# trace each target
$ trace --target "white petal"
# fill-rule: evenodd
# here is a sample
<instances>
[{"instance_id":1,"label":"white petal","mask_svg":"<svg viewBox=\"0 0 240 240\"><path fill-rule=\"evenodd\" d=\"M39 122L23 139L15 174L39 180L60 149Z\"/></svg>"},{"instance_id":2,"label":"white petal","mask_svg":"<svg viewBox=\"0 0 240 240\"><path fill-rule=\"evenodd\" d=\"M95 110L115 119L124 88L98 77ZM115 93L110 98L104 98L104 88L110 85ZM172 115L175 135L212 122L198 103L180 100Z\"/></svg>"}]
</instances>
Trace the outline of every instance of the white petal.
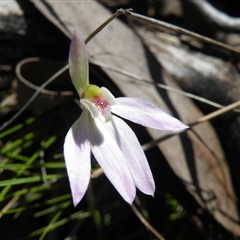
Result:
<instances>
[{"instance_id":1,"label":"white petal","mask_svg":"<svg viewBox=\"0 0 240 240\"><path fill-rule=\"evenodd\" d=\"M140 144L135 134L132 130L124 121L117 117L113 115L113 120L106 125L112 133L114 135L119 147L120 147L126 160L135 183L135 184L139 190L146 194L153 195L155 190L155 185L154 181L148 162Z\"/></svg>"},{"instance_id":2,"label":"white petal","mask_svg":"<svg viewBox=\"0 0 240 240\"><path fill-rule=\"evenodd\" d=\"M89 83L88 70L89 66L88 65L88 57L84 41L80 34L79 34L75 32L70 46L69 61L69 70L72 81L79 95L80 96L86 88Z\"/></svg>"},{"instance_id":3,"label":"white petal","mask_svg":"<svg viewBox=\"0 0 240 240\"><path fill-rule=\"evenodd\" d=\"M109 105L106 110L105 108L100 114L100 112L94 103L93 103L86 99L81 99L80 102L82 105L84 107L89 111L92 117L93 118L97 118L101 120L102 122L106 122L111 120L112 119L112 115L111 113ZM105 113L104 111L105 109Z\"/></svg>"},{"instance_id":4,"label":"white petal","mask_svg":"<svg viewBox=\"0 0 240 240\"><path fill-rule=\"evenodd\" d=\"M122 153L115 140L108 131L105 126L105 123L103 123L97 118L92 119L91 123L90 139L92 152L107 177L111 182L116 189L124 199L126 201L131 204L134 199L136 194L136 190L134 182L125 159L124 158Z\"/></svg>"},{"instance_id":5,"label":"white petal","mask_svg":"<svg viewBox=\"0 0 240 240\"><path fill-rule=\"evenodd\" d=\"M147 127L154 128L159 130L180 131L189 127L183 123L155 106L143 100L138 98L134 98L122 97L117 99L118 104L111 107L112 112L124 118Z\"/></svg>"},{"instance_id":6,"label":"white petal","mask_svg":"<svg viewBox=\"0 0 240 240\"><path fill-rule=\"evenodd\" d=\"M69 180L73 199L74 206L77 205L84 195L87 189L89 183L90 177L91 166L90 155L90 144L88 136L88 124L89 114L87 110L83 110L81 117L75 122L68 132L65 139L64 148L64 156Z\"/></svg>"},{"instance_id":7,"label":"white petal","mask_svg":"<svg viewBox=\"0 0 240 240\"><path fill-rule=\"evenodd\" d=\"M103 95L110 105L114 105L118 103L117 102L116 99L108 89L104 87L101 87L101 91Z\"/></svg>"},{"instance_id":8,"label":"white petal","mask_svg":"<svg viewBox=\"0 0 240 240\"><path fill-rule=\"evenodd\" d=\"M95 118L99 116L99 112L97 108L94 103L93 103L90 101L86 99L81 99L80 102L84 108L85 107L91 114L92 118Z\"/></svg>"}]
</instances>

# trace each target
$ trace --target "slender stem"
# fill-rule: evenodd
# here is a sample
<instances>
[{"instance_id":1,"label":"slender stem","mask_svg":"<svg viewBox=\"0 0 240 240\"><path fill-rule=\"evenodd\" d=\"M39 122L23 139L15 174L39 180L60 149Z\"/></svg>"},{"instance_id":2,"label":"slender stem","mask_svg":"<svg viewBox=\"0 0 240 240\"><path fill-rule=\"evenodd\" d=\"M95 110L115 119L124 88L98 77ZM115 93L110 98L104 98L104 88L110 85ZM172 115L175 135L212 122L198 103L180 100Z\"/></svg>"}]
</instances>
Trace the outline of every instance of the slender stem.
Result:
<instances>
[{"instance_id":1,"label":"slender stem","mask_svg":"<svg viewBox=\"0 0 240 240\"><path fill-rule=\"evenodd\" d=\"M217 110L200 118L196 121L189 124L187 124L191 127L195 126L196 125L210 120L220 115L230 111L240 106L240 100L238 101L233 103L227 106ZM155 146L159 143L168 139L176 135L180 134L184 132L189 129L186 129L182 131L169 134L166 135L160 138L154 140L142 146L144 150L145 151Z\"/></svg>"},{"instance_id":2,"label":"slender stem","mask_svg":"<svg viewBox=\"0 0 240 240\"><path fill-rule=\"evenodd\" d=\"M234 109L238 107L239 105L240 107L240 100L238 101L233 103L215 111L200 118L195 122L192 123L188 126L193 126L199 123L201 123L209 120L214 118L218 116Z\"/></svg>"},{"instance_id":3,"label":"slender stem","mask_svg":"<svg viewBox=\"0 0 240 240\"><path fill-rule=\"evenodd\" d=\"M155 236L156 237L160 240L165 240L158 231L154 228L152 226L144 217L140 212L135 206L136 205L132 204L131 207L133 211L135 214L147 229L152 232Z\"/></svg>"},{"instance_id":4,"label":"slender stem","mask_svg":"<svg viewBox=\"0 0 240 240\"><path fill-rule=\"evenodd\" d=\"M205 37L201 35L176 26L156 19L144 16L140 14L135 13L128 10L126 10L122 12L123 15L130 16L132 17L140 20L149 22L172 30L179 33L188 35L200 40L219 47L239 54L240 53L240 49L235 48L226 44L220 42L207 37Z\"/></svg>"},{"instance_id":5,"label":"slender stem","mask_svg":"<svg viewBox=\"0 0 240 240\"><path fill-rule=\"evenodd\" d=\"M207 99L185 91L172 87L168 86L164 84L154 82L150 79L143 78L140 76L136 74L118 68L95 60L90 58L89 61L90 62L102 68L110 70L131 78L137 82L138 84L142 84L145 83L150 85L154 85L159 88L165 89L165 90L173 92L181 95L186 96L193 99L207 104L213 106L217 108L223 108L224 106L222 105ZM236 109L233 111L237 112L240 112L240 109Z\"/></svg>"},{"instance_id":6,"label":"slender stem","mask_svg":"<svg viewBox=\"0 0 240 240\"><path fill-rule=\"evenodd\" d=\"M109 18L103 23L95 30L89 35L85 41L86 44L95 36L107 25L116 18L120 16L120 15L126 13L124 12L129 11L132 9L122 10L124 9L120 9L118 10Z\"/></svg>"},{"instance_id":7,"label":"slender stem","mask_svg":"<svg viewBox=\"0 0 240 240\"><path fill-rule=\"evenodd\" d=\"M44 88L52 82L60 75L68 69L68 64L58 71L51 77L39 87L36 91L32 96L24 105L11 119L6 122L0 127L0 131L2 131L4 129L20 116L23 112L35 99Z\"/></svg>"},{"instance_id":8,"label":"slender stem","mask_svg":"<svg viewBox=\"0 0 240 240\"><path fill-rule=\"evenodd\" d=\"M68 69L69 65L67 65L65 66L57 72L44 83L40 86L32 96L24 105L11 119L7 121L0 127L0 132L8 126L22 114L26 109L36 98L44 88L52 82L60 75ZM120 9L102 24L94 31L89 35L85 41L86 44L98 33L108 24L120 15L124 13L126 10ZM131 10L129 9L127 10L129 11Z\"/></svg>"}]
</instances>

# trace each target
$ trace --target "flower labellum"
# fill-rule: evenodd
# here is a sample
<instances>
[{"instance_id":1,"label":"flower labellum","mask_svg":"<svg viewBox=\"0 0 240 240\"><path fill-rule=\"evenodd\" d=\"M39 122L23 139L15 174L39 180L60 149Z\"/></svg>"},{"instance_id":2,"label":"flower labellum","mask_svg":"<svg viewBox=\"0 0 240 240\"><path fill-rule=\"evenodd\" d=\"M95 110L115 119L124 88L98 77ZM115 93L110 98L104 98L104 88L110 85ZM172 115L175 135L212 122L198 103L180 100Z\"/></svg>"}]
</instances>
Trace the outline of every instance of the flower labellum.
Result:
<instances>
[{"instance_id":1,"label":"flower labellum","mask_svg":"<svg viewBox=\"0 0 240 240\"><path fill-rule=\"evenodd\" d=\"M74 207L78 204L83 197L87 189L90 180L91 164L91 151L107 177L125 201L131 204L135 197L137 188L144 193L149 195L153 195L155 190L155 184L147 159L135 134L125 122L116 115L147 127L163 130L178 131L188 128L185 124L169 115L155 106L139 98L131 98L125 97L115 98L107 88L89 84L88 73L88 57L84 41L79 34L75 32L70 46L69 63L69 70L72 81L79 95L81 105L83 110L81 115L68 132L65 139L64 148L64 155L73 199Z\"/></svg>"}]
</instances>

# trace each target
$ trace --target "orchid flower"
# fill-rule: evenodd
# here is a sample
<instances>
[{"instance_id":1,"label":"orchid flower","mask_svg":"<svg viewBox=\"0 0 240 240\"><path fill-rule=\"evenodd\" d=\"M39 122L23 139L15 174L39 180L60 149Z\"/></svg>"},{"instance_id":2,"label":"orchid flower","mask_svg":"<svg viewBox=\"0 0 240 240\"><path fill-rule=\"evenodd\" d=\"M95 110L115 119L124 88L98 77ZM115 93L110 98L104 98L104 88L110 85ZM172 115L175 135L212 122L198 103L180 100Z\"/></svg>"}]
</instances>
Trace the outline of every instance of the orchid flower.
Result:
<instances>
[{"instance_id":1,"label":"orchid flower","mask_svg":"<svg viewBox=\"0 0 240 240\"><path fill-rule=\"evenodd\" d=\"M89 84L88 71L88 57L84 41L80 35L75 32L70 46L69 63L69 69L71 78L80 98L80 104L83 111L80 117L71 127L66 136L64 146L64 154L72 195L74 206L78 204L83 197L87 189L90 180L91 166L91 152L103 170L106 176L126 202L131 204L135 197L137 188L144 193L149 195L153 195L155 190L155 184L148 162L140 144L135 134L125 122L116 115L147 127L163 130L178 131L188 128L185 124L174 118L169 115L155 106L141 99L125 97L115 98L107 88Z\"/></svg>"}]
</instances>

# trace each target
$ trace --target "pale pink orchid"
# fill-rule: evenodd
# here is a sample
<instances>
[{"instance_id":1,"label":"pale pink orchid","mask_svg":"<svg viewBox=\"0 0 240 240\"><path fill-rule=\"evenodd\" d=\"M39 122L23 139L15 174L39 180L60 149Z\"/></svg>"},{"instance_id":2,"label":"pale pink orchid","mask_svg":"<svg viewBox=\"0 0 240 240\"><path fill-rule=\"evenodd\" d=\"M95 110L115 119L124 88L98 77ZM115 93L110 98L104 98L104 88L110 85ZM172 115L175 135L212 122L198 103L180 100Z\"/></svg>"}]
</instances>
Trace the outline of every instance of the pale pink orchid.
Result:
<instances>
[{"instance_id":1,"label":"pale pink orchid","mask_svg":"<svg viewBox=\"0 0 240 240\"><path fill-rule=\"evenodd\" d=\"M167 114L155 106L141 99L125 97L115 98L107 88L89 84L88 73L88 58L87 53L83 39L78 33L74 33L70 48L69 61L69 70L72 81L80 97L80 103L83 110L81 115L68 132L65 139L64 148L64 154L74 205L76 206L84 196L89 184L91 172L91 151L107 177L126 202L132 203L136 194L136 187L145 194L153 195L155 190L155 184L148 162L140 144L135 134L125 122L116 115L147 127L163 130L178 131L188 128L185 124Z\"/></svg>"}]
</instances>

